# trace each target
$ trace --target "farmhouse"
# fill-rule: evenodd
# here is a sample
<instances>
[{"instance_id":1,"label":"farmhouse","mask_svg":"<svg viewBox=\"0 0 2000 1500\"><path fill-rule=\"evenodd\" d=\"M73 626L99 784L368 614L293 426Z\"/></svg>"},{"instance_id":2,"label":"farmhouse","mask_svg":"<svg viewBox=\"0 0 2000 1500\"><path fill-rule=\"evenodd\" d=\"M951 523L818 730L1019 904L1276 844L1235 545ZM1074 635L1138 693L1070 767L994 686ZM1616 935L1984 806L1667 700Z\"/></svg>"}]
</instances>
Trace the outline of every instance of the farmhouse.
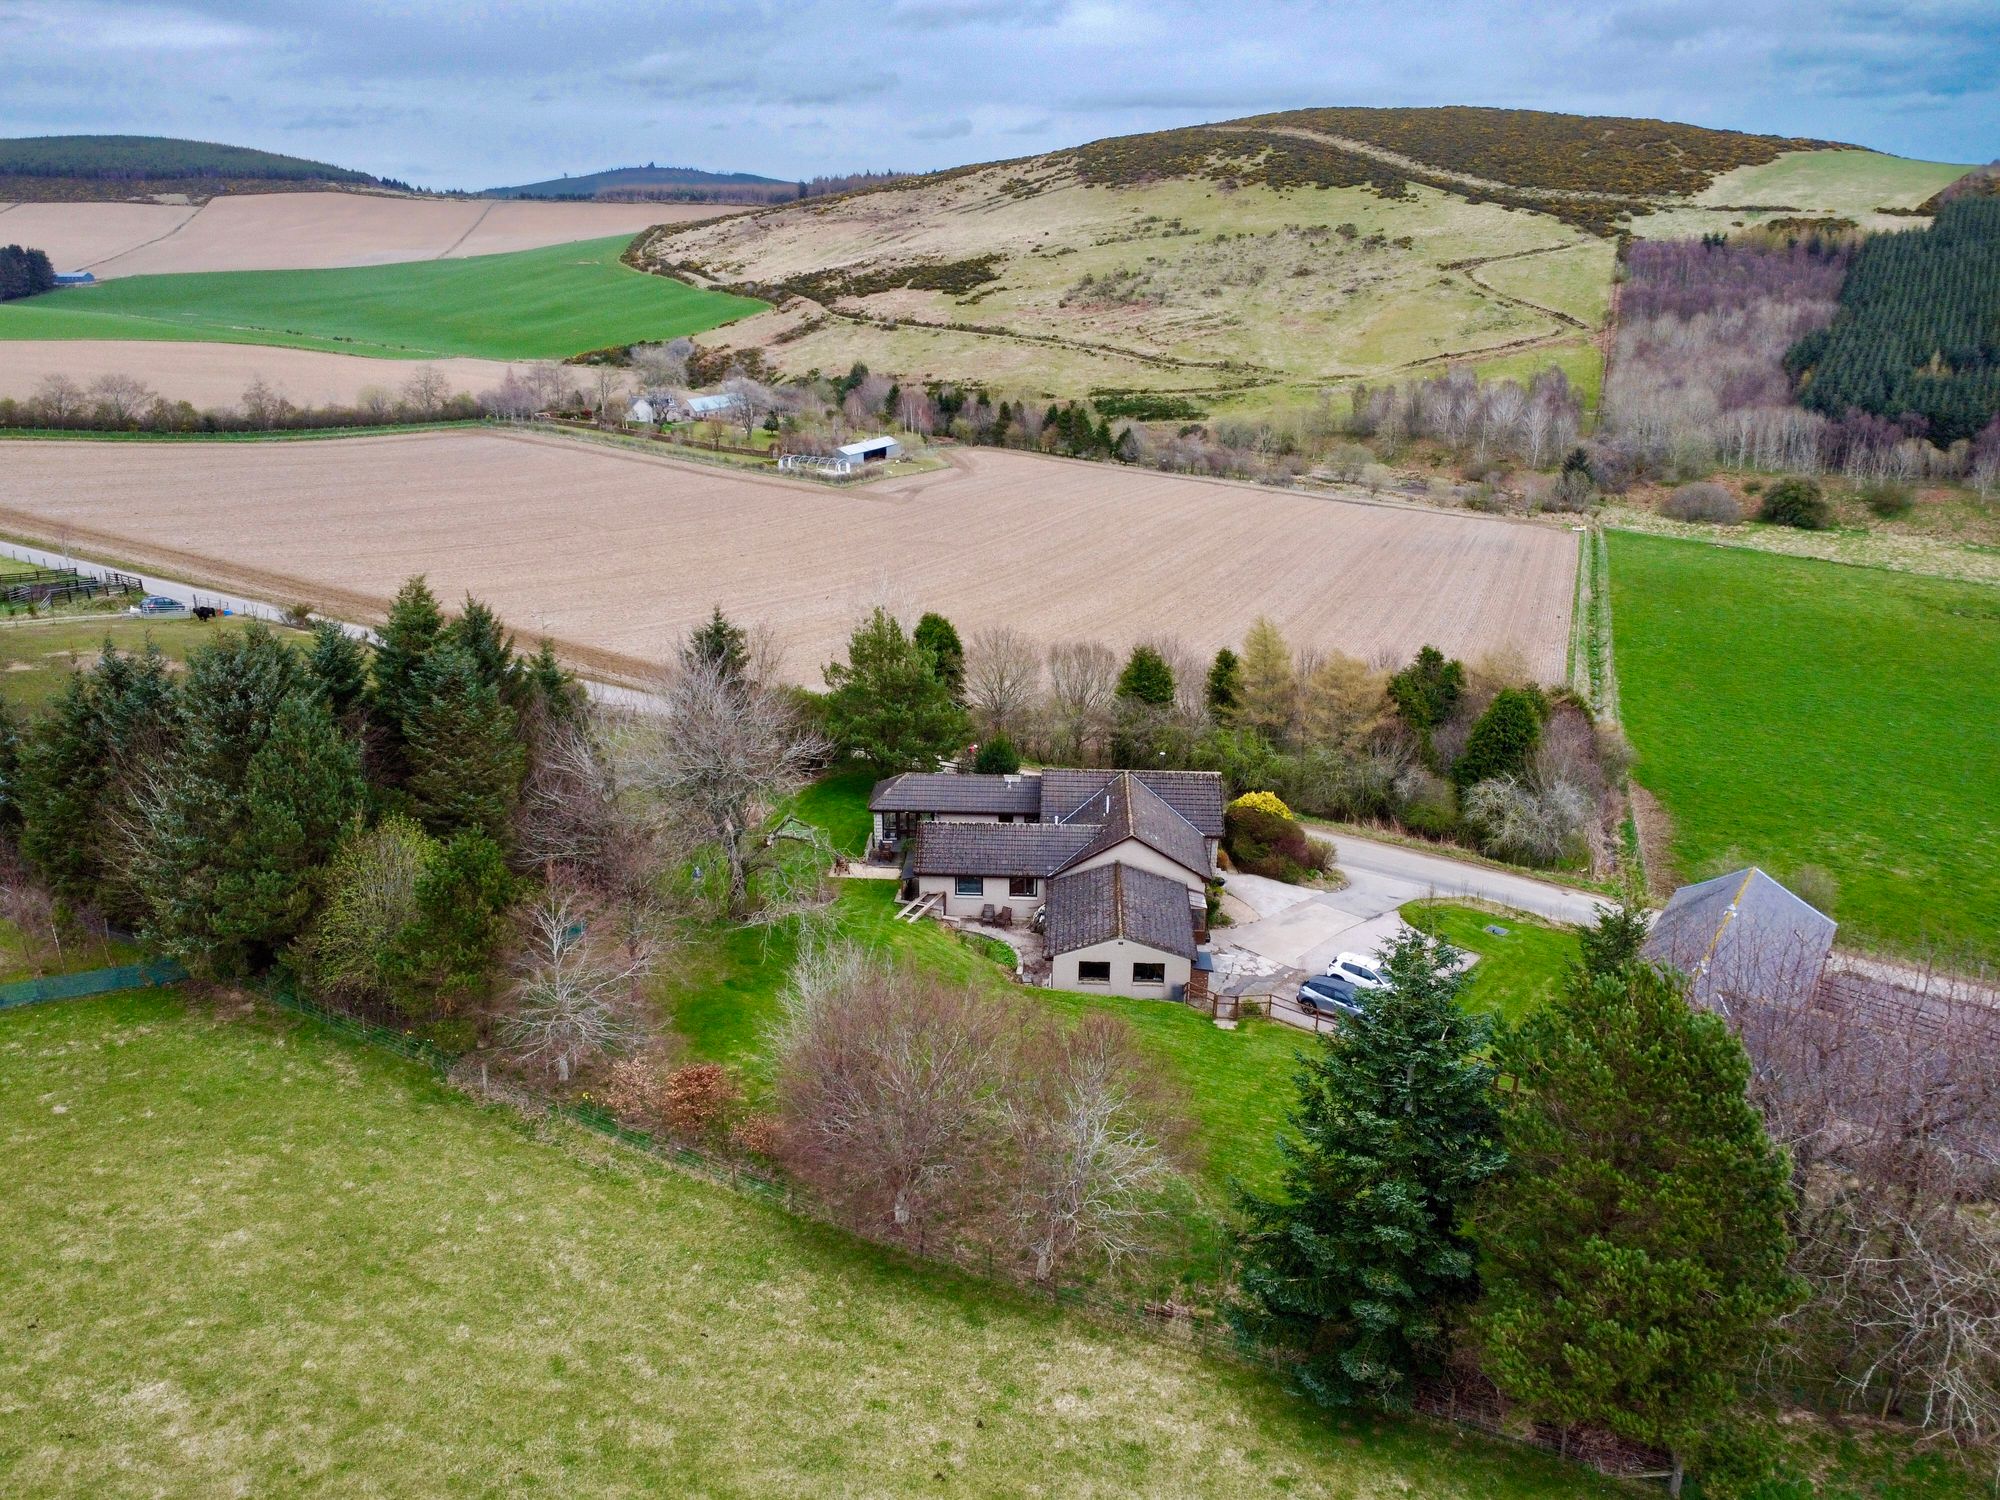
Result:
<instances>
[{"instance_id":1,"label":"farmhouse","mask_svg":"<svg viewBox=\"0 0 2000 1500\"><path fill-rule=\"evenodd\" d=\"M840 445L837 451L840 457L856 463L869 463L893 460L901 456L904 451L902 444L891 436L882 435L867 438Z\"/></svg>"},{"instance_id":2,"label":"farmhouse","mask_svg":"<svg viewBox=\"0 0 2000 1500\"><path fill-rule=\"evenodd\" d=\"M1756 867L1751 867L1679 889L1667 902L1642 949L1647 959L1679 969L1689 977L1695 1000L1726 1015L1738 996L1800 1005L1812 998L1832 948L1837 924Z\"/></svg>"},{"instance_id":3,"label":"farmhouse","mask_svg":"<svg viewBox=\"0 0 2000 1500\"><path fill-rule=\"evenodd\" d=\"M1212 772L1090 771L1054 768L1022 775L905 774L879 784L870 798L878 856L902 855L906 896L947 917L1016 925L1044 921L1053 983L1135 996L1176 997L1190 984L1200 942L1206 939L1206 887L1213 874L1223 821L1222 779Z\"/></svg>"}]
</instances>

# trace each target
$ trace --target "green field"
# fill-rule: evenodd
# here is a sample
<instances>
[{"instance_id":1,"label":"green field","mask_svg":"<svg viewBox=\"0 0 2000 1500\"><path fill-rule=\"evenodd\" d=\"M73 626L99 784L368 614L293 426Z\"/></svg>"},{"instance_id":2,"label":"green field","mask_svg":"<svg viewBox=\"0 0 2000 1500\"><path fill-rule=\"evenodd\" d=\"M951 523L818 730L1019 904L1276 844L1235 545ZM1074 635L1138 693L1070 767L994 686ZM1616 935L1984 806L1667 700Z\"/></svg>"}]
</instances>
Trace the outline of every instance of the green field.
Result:
<instances>
[{"instance_id":1,"label":"green field","mask_svg":"<svg viewBox=\"0 0 2000 1500\"><path fill-rule=\"evenodd\" d=\"M1567 976L1581 961L1580 945L1575 930L1547 925L1513 912L1500 912L1454 903L1428 900L1409 903L1400 912L1406 922L1478 957L1468 976L1464 997L1468 1008L1493 1014L1509 1024L1519 1023L1532 1011L1558 995ZM1504 935L1486 930L1494 926L1505 928Z\"/></svg>"},{"instance_id":2,"label":"green field","mask_svg":"<svg viewBox=\"0 0 2000 1500\"><path fill-rule=\"evenodd\" d=\"M1092 1323L932 1265L915 1265L566 1130L550 1131L451 1092L423 1069L286 1016L198 1009L168 991L20 1009L0 1017L0 1136L12 1165L0 1212L0 1492L24 1496L156 1494L995 1495L1415 1495L1490 1500L1628 1493L1552 1459L1409 1423L1331 1418L1267 1377Z\"/></svg>"},{"instance_id":3,"label":"green field","mask_svg":"<svg viewBox=\"0 0 2000 1500\"><path fill-rule=\"evenodd\" d=\"M93 667L108 640L122 652L142 652L149 640L173 661L182 661L193 648L248 623L240 618L203 623L188 619L145 619L121 613L58 614L37 619L19 615L0 622L0 703L22 714L39 709L61 692L72 672ZM303 644L308 636L279 626L269 626L280 638Z\"/></svg>"},{"instance_id":4,"label":"green field","mask_svg":"<svg viewBox=\"0 0 2000 1500\"><path fill-rule=\"evenodd\" d=\"M326 270L193 273L129 278L0 305L0 339L136 339L264 344L413 360L457 356L503 359L559 358L607 346L666 339L714 328L764 308L762 303L631 270L618 261L629 239L621 236L507 254Z\"/></svg>"},{"instance_id":5,"label":"green field","mask_svg":"<svg viewBox=\"0 0 2000 1500\"><path fill-rule=\"evenodd\" d=\"M1635 774L1664 804L1675 823L1674 853L1684 875L1696 875L1723 861L1759 862L1780 878L1802 865L1821 866L1839 883L1834 912L1846 942L1906 951L1940 948L1946 958L2000 960L2000 590L1984 586L1615 531L1610 540L1615 652L1624 722L1639 756Z\"/></svg>"}]
</instances>

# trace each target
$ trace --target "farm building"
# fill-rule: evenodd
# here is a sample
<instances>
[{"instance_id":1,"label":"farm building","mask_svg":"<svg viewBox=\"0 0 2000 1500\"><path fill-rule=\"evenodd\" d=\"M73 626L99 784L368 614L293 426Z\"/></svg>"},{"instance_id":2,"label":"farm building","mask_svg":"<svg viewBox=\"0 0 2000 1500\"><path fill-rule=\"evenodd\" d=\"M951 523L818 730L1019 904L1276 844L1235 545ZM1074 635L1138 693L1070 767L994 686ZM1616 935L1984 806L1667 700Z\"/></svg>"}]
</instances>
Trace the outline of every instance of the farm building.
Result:
<instances>
[{"instance_id":1,"label":"farm building","mask_svg":"<svg viewBox=\"0 0 2000 1500\"><path fill-rule=\"evenodd\" d=\"M1053 770L1024 775L905 774L879 784L871 798L878 856L901 850L906 897L947 918L1023 926L1044 915L1055 984L1143 997L1174 998L1187 987L1199 943L1206 938L1206 894L1222 829L1222 785L1214 773Z\"/></svg>"},{"instance_id":2,"label":"farm building","mask_svg":"<svg viewBox=\"0 0 2000 1500\"><path fill-rule=\"evenodd\" d=\"M63 272L55 273L54 282L57 287L91 286L95 284L94 272L86 271Z\"/></svg>"},{"instance_id":3,"label":"farm building","mask_svg":"<svg viewBox=\"0 0 2000 1500\"><path fill-rule=\"evenodd\" d=\"M690 418L695 420L718 419L734 416L740 404L738 398L732 394L693 395L687 398L684 404Z\"/></svg>"},{"instance_id":4,"label":"farm building","mask_svg":"<svg viewBox=\"0 0 2000 1500\"><path fill-rule=\"evenodd\" d=\"M1812 997L1831 951L1837 924L1759 869L1751 867L1676 890L1657 919L1642 950L1646 959L1680 969L1689 979L1694 999L1726 1014L1737 997L1802 1005Z\"/></svg>"},{"instance_id":5,"label":"farm building","mask_svg":"<svg viewBox=\"0 0 2000 1500\"><path fill-rule=\"evenodd\" d=\"M841 457L857 463L867 463L887 461L901 457L904 451L902 444L891 436L883 435L859 440L838 446L838 453Z\"/></svg>"},{"instance_id":6,"label":"farm building","mask_svg":"<svg viewBox=\"0 0 2000 1500\"><path fill-rule=\"evenodd\" d=\"M627 420L633 424L650 426L656 422L655 409L650 402L642 398L632 403L627 414Z\"/></svg>"}]
</instances>

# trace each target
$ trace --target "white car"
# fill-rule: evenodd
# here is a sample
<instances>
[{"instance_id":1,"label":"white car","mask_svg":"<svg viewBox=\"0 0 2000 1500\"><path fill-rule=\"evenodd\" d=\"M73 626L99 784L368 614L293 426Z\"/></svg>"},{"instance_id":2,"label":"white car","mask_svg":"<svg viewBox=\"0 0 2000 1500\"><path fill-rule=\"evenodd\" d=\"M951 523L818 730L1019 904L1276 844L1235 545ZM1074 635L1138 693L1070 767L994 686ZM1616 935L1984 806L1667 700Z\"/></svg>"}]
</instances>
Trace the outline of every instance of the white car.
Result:
<instances>
[{"instance_id":1,"label":"white car","mask_svg":"<svg viewBox=\"0 0 2000 1500\"><path fill-rule=\"evenodd\" d=\"M1326 968L1325 975L1342 980L1359 990L1368 991L1389 988L1389 982L1369 957L1353 952L1341 952Z\"/></svg>"}]
</instances>

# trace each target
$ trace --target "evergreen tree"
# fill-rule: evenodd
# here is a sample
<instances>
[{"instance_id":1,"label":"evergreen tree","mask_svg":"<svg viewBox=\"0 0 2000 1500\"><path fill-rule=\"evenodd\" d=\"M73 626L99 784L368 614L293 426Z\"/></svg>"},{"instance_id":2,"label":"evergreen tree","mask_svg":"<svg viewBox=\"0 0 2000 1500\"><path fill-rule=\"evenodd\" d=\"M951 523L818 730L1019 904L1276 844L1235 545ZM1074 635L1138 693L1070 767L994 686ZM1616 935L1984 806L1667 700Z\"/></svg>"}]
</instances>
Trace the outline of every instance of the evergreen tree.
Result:
<instances>
[{"instance_id":1,"label":"evergreen tree","mask_svg":"<svg viewBox=\"0 0 2000 1500\"><path fill-rule=\"evenodd\" d=\"M1205 701L1212 716L1219 722L1228 722L1233 716L1239 704L1241 689L1241 669L1239 659L1234 651L1225 646L1217 651L1207 675L1205 689Z\"/></svg>"},{"instance_id":2,"label":"evergreen tree","mask_svg":"<svg viewBox=\"0 0 2000 1500\"><path fill-rule=\"evenodd\" d=\"M526 700L549 721L575 723L581 719L586 705L586 695L574 675L561 664L550 641L545 638L532 658L522 667Z\"/></svg>"},{"instance_id":3,"label":"evergreen tree","mask_svg":"<svg viewBox=\"0 0 2000 1500\"><path fill-rule=\"evenodd\" d=\"M1011 740L1004 734L996 734L980 746L973 765L975 773L994 775L1013 775L1019 771L1021 763L1019 752Z\"/></svg>"},{"instance_id":4,"label":"evergreen tree","mask_svg":"<svg viewBox=\"0 0 2000 1500\"><path fill-rule=\"evenodd\" d=\"M0 834L17 834L21 825L21 810L18 795L20 771L20 725L13 710L0 700Z\"/></svg>"},{"instance_id":5,"label":"evergreen tree","mask_svg":"<svg viewBox=\"0 0 2000 1500\"><path fill-rule=\"evenodd\" d=\"M1504 1113L1503 1136L1512 1169L1488 1189L1476 1218L1487 1298L1477 1322L1490 1375L1533 1414L1561 1424L1593 1424L1682 1455L1741 1400L1743 1378L1778 1317L1800 1293L1788 1271L1789 1168L1746 1095L1751 1069L1742 1047L1719 1017L1690 1007L1679 977L1645 964L1598 977L1579 971L1564 1000L1539 1009L1498 1048L1498 1067L1516 1082Z\"/></svg>"},{"instance_id":6,"label":"evergreen tree","mask_svg":"<svg viewBox=\"0 0 2000 1500\"><path fill-rule=\"evenodd\" d=\"M745 631L733 623L723 614L718 604L714 606L710 620L692 632L682 651L683 662L691 668L702 665L721 667L729 678L740 679L747 669L749 660L748 638Z\"/></svg>"},{"instance_id":7,"label":"evergreen tree","mask_svg":"<svg viewBox=\"0 0 2000 1500\"><path fill-rule=\"evenodd\" d=\"M962 703L964 699L965 657L963 644L955 628L947 618L935 612L927 612L919 620L912 635L915 643L931 654L937 675L946 686L954 700Z\"/></svg>"},{"instance_id":8,"label":"evergreen tree","mask_svg":"<svg viewBox=\"0 0 2000 1500\"><path fill-rule=\"evenodd\" d=\"M301 691L283 700L265 740L248 762L244 790L245 824L238 843L219 855L210 905L215 918L210 927L216 942L241 945L248 964L257 965L300 931L310 915L316 892L316 877L358 817L366 796L357 745L340 730L320 696Z\"/></svg>"},{"instance_id":9,"label":"evergreen tree","mask_svg":"<svg viewBox=\"0 0 2000 1500\"><path fill-rule=\"evenodd\" d=\"M910 770L931 771L965 745L970 732L968 718L935 671L933 657L906 634L897 620L878 606L851 636L847 661L829 664L823 672L830 691L825 702L827 730L833 738L870 762L882 774Z\"/></svg>"},{"instance_id":10,"label":"evergreen tree","mask_svg":"<svg viewBox=\"0 0 2000 1500\"><path fill-rule=\"evenodd\" d=\"M482 678L491 685L502 702L518 710L522 703L523 670L514 650L513 638L490 608L468 594L462 613L443 630L440 640L461 646L471 656Z\"/></svg>"},{"instance_id":11,"label":"evergreen tree","mask_svg":"<svg viewBox=\"0 0 2000 1500\"><path fill-rule=\"evenodd\" d=\"M1437 757L1433 745L1433 732L1446 720L1464 692L1464 666L1455 659L1448 660L1437 648L1425 645L1410 666L1390 676L1389 694L1404 722L1417 734L1423 761L1435 770Z\"/></svg>"},{"instance_id":12,"label":"evergreen tree","mask_svg":"<svg viewBox=\"0 0 2000 1500\"><path fill-rule=\"evenodd\" d=\"M1250 1303L1240 1320L1246 1332L1301 1351L1300 1383L1323 1403L1407 1408L1412 1381L1437 1369L1446 1353L1452 1320L1477 1295L1476 1257L1460 1223L1476 1191L1502 1168L1491 1068L1480 1056L1489 1039L1489 1022L1462 1009L1455 951L1436 940L1411 932L1390 946L1384 966L1391 988L1369 995L1362 1014L1345 1022L1302 1060L1279 1194L1244 1200L1251 1226L1242 1285Z\"/></svg>"},{"instance_id":13,"label":"evergreen tree","mask_svg":"<svg viewBox=\"0 0 2000 1500\"><path fill-rule=\"evenodd\" d=\"M308 899L297 887L330 854L360 797L359 774L352 747L338 734L302 657L254 622L239 633L211 641L190 653L169 742L152 789L140 800L133 880L147 902L146 932L194 969L235 976L253 968L298 927ZM289 836L299 847L281 848Z\"/></svg>"},{"instance_id":14,"label":"evergreen tree","mask_svg":"<svg viewBox=\"0 0 2000 1500\"><path fill-rule=\"evenodd\" d=\"M61 901L121 918L137 918L114 829L130 819L138 771L152 760L166 739L178 691L160 651L150 640L140 654L123 653L107 641L98 663L88 672L73 675L55 702L31 724L20 745L16 796L22 820L20 849Z\"/></svg>"},{"instance_id":15,"label":"evergreen tree","mask_svg":"<svg viewBox=\"0 0 2000 1500\"><path fill-rule=\"evenodd\" d=\"M407 787L413 814L431 835L446 840L465 830L478 831L503 844L518 800L524 769L524 754L516 735L516 717L465 647L451 641L432 650L412 686L416 704L409 720L405 756L409 771Z\"/></svg>"},{"instance_id":16,"label":"evergreen tree","mask_svg":"<svg viewBox=\"0 0 2000 1500\"><path fill-rule=\"evenodd\" d=\"M1452 767L1452 779L1461 789L1498 776L1523 776L1539 744L1543 717L1541 696L1527 689L1510 688L1500 691L1472 726L1464 750Z\"/></svg>"},{"instance_id":17,"label":"evergreen tree","mask_svg":"<svg viewBox=\"0 0 2000 1500\"><path fill-rule=\"evenodd\" d=\"M505 914L517 887L500 846L477 830L467 830L430 852L415 883L415 916L398 936L390 965L392 991L400 1008L420 1018L452 1014L464 999L481 991L489 975L505 929Z\"/></svg>"},{"instance_id":18,"label":"evergreen tree","mask_svg":"<svg viewBox=\"0 0 2000 1500\"><path fill-rule=\"evenodd\" d=\"M410 739L410 722L422 697L417 680L445 630L443 616L422 575L409 579L397 594L380 635L373 663L373 718L383 734L384 771L388 780L399 783L409 772L404 753Z\"/></svg>"},{"instance_id":19,"label":"evergreen tree","mask_svg":"<svg viewBox=\"0 0 2000 1500\"><path fill-rule=\"evenodd\" d=\"M1579 931L1583 972L1593 977L1614 975L1637 961L1650 930L1650 922L1641 892L1635 887L1627 887L1615 905L1597 907L1596 921Z\"/></svg>"},{"instance_id":20,"label":"evergreen tree","mask_svg":"<svg viewBox=\"0 0 2000 1500\"><path fill-rule=\"evenodd\" d=\"M1174 703L1175 681L1170 666L1155 648L1142 644L1134 648L1118 679L1117 692L1120 697L1156 707L1165 707Z\"/></svg>"},{"instance_id":21,"label":"evergreen tree","mask_svg":"<svg viewBox=\"0 0 2000 1500\"><path fill-rule=\"evenodd\" d=\"M349 722L361 706L367 690L367 659L360 642L351 637L336 622L323 620L315 626L312 643L306 654L307 668L323 694L334 720L344 723Z\"/></svg>"}]
</instances>

